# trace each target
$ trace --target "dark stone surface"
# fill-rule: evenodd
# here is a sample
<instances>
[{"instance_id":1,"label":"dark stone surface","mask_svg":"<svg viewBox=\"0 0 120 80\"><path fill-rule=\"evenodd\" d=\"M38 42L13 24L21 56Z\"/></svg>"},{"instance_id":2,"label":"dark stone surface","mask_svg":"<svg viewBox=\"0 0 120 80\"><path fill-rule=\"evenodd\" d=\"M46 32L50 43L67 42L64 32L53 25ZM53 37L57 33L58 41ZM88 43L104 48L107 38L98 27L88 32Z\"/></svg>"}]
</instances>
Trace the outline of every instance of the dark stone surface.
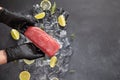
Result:
<instances>
[{"instance_id":1,"label":"dark stone surface","mask_svg":"<svg viewBox=\"0 0 120 80\"><path fill-rule=\"evenodd\" d=\"M66 80L120 80L120 1L118 0L66 0L60 1L62 0L56 0L58 7L62 7L70 12L70 16L68 24L68 28L69 34L73 32L76 36L76 37L73 44L74 52L74 54L71 60L71 64L70 68L75 70L75 73L69 74L66 76ZM40 2L39 0L0 0L0 5L5 7L9 9L10 10L20 12L18 11L23 11L31 8L33 4ZM18 75L21 69L18 66L18 64L17 64L12 63L0 66L0 80L18 80ZM1 35L0 42L0 46L1 50L3 48L12 46L16 44L11 38L9 34L9 30L11 30L6 26L1 24L0 31L0 37Z\"/></svg>"}]
</instances>

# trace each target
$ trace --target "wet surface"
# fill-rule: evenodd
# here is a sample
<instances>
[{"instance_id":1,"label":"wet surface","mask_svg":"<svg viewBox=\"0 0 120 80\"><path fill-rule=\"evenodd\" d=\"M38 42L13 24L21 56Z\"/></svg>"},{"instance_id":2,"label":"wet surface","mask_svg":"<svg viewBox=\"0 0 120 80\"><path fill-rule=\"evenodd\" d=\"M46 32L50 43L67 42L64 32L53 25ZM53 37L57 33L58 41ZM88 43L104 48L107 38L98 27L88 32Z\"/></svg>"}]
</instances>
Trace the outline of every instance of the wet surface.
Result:
<instances>
[{"instance_id":1,"label":"wet surface","mask_svg":"<svg viewBox=\"0 0 120 80\"><path fill-rule=\"evenodd\" d=\"M66 80L115 80L119 80L120 78L120 29L120 5L120 1L114 0L65 0L66 1L56 0L58 7L62 7L70 12L70 16L68 24L68 33L74 33L76 37L75 38L73 45L74 50L74 54L71 60L70 67L70 69L72 69L76 71L74 73L70 73L66 76ZM0 0L0 4L10 10L15 11L21 11L29 9L32 5L39 2L39 0L34 0L36 1L30 0L11 0L13 1L7 0ZM11 63L0 66L0 80L18 80L18 75L21 70L21 65L17 64ZM2 38L0 38L0 47L1 49L7 47L9 47L15 45L15 43L11 38L9 34L9 30L6 25L1 25L0 30L0 36L2 36Z\"/></svg>"}]
</instances>

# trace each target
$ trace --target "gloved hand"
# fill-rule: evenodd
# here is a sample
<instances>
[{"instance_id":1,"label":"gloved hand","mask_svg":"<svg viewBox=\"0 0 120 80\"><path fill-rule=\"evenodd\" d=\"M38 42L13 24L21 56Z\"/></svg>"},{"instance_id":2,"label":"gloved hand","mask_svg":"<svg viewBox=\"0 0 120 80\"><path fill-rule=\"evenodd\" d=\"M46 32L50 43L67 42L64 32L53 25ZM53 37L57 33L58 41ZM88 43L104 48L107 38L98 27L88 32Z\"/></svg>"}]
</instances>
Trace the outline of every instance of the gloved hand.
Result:
<instances>
[{"instance_id":1,"label":"gloved hand","mask_svg":"<svg viewBox=\"0 0 120 80\"><path fill-rule=\"evenodd\" d=\"M31 19L24 16L18 13L16 13L9 11L8 10L3 8L3 9L0 10L0 22L5 24L15 29L20 30L22 29L23 31L25 27L28 26L33 26L35 23L34 19Z\"/></svg>"},{"instance_id":2,"label":"gloved hand","mask_svg":"<svg viewBox=\"0 0 120 80\"><path fill-rule=\"evenodd\" d=\"M25 43L27 44L23 44L21 45L8 48L5 50L7 55L7 62L9 62L20 59L29 59L29 60L43 57L45 56L43 52L41 51L31 43Z\"/></svg>"}]
</instances>

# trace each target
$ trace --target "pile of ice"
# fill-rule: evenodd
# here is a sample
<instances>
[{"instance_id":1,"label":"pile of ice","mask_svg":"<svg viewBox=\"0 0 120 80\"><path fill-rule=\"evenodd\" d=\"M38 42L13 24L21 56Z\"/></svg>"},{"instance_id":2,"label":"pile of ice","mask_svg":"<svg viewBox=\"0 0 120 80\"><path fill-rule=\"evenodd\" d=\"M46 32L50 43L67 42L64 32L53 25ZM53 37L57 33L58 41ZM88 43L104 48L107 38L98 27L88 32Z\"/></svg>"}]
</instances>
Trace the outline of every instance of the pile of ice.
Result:
<instances>
[{"instance_id":1,"label":"pile of ice","mask_svg":"<svg viewBox=\"0 0 120 80\"><path fill-rule=\"evenodd\" d=\"M24 64L23 68L25 69L23 70L28 70L30 72L31 76L31 80L64 80L64 77L67 72L68 72L69 68L69 64L71 57L73 53L73 50L72 50L70 38L68 38L69 35L67 33L67 28L69 28L69 26L64 27L60 27L57 21L57 18L60 13L64 11L65 12L67 12L62 9L63 8L57 9L55 14L51 15L50 11L46 11L46 16L45 18L41 20L37 20L35 25L39 27L49 34L50 35L57 40L60 45L60 49L56 54L56 55L58 59L56 66L53 68L52 69L49 65L50 58L46 56L46 57L38 59L36 59L36 61L31 65ZM28 15L26 16L31 18L35 16L33 15L40 12L38 11L42 11L41 10L38 4L34 5L32 10L31 10L27 13ZM67 15L66 18L68 17Z\"/></svg>"}]
</instances>

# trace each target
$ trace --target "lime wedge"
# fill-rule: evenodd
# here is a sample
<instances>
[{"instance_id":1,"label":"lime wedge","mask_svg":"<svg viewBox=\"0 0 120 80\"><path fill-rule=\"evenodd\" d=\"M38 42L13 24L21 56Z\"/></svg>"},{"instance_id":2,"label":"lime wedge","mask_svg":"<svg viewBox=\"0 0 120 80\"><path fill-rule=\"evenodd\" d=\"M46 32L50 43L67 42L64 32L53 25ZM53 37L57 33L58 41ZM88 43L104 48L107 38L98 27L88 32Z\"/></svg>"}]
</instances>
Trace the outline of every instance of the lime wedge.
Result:
<instances>
[{"instance_id":1,"label":"lime wedge","mask_svg":"<svg viewBox=\"0 0 120 80\"><path fill-rule=\"evenodd\" d=\"M50 67L53 68L54 68L57 62L57 58L58 57L54 56L50 59Z\"/></svg>"},{"instance_id":2,"label":"lime wedge","mask_svg":"<svg viewBox=\"0 0 120 80\"><path fill-rule=\"evenodd\" d=\"M37 19L43 19L45 16L45 12L41 12L41 13L35 15L34 17Z\"/></svg>"},{"instance_id":3,"label":"lime wedge","mask_svg":"<svg viewBox=\"0 0 120 80\"><path fill-rule=\"evenodd\" d=\"M12 29L10 33L11 33L12 38L15 40L19 40L20 38L20 34L16 29Z\"/></svg>"},{"instance_id":4,"label":"lime wedge","mask_svg":"<svg viewBox=\"0 0 120 80\"><path fill-rule=\"evenodd\" d=\"M29 65L35 62L35 60L30 60L24 59L23 61L27 64Z\"/></svg>"},{"instance_id":5,"label":"lime wedge","mask_svg":"<svg viewBox=\"0 0 120 80\"><path fill-rule=\"evenodd\" d=\"M61 14L58 18L58 22L60 26L65 27L66 25L66 21L64 16L62 15Z\"/></svg>"}]
</instances>

